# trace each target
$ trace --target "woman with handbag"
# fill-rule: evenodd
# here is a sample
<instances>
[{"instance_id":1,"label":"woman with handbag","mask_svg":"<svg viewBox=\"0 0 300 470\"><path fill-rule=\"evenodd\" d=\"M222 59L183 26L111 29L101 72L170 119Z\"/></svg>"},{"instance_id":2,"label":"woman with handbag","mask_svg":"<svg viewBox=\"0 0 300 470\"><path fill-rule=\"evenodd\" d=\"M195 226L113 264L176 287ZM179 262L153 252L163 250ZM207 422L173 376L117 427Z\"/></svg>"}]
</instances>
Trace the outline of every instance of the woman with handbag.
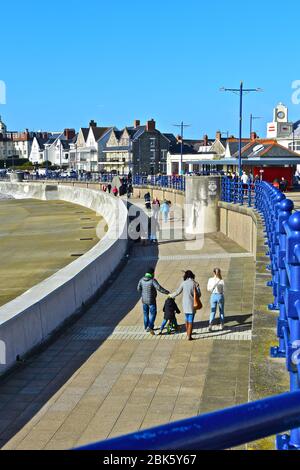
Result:
<instances>
[{"instance_id":1,"label":"woman with handbag","mask_svg":"<svg viewBox=\"0 0 300 470\"><path fill-rule=\"evenodd\" d=\"M215 277L210 278L208 282L207 289L211 294L211 298L210 303L211 307L211 311L209 323L209 332L213 332L212 327L216 314L218 305L219 309L221 324L221 330L223 330L225 321L224 307L225 301L224 294L224 290L225 286L221 271L218 267L213 272Z\"/></svg>"},{"instance_id":2,"label":"woman with handbag","mask_svg":"<svg viewBox=\"0 0 300 470\"><path fill-rule=\"evenodd\" d=\"M179 288L172 294L169 296L174 299L182 293L183 295L183 299L182 303L183 307L183 311L185 314L186 325L187 337L189 341L193 340L192 334L193 328L194 319L196 311L202 309L201 299L201 292L199 284L195 280L195 274L189 270L184 273L183 281Z\"/></svg>"}]
</instances>

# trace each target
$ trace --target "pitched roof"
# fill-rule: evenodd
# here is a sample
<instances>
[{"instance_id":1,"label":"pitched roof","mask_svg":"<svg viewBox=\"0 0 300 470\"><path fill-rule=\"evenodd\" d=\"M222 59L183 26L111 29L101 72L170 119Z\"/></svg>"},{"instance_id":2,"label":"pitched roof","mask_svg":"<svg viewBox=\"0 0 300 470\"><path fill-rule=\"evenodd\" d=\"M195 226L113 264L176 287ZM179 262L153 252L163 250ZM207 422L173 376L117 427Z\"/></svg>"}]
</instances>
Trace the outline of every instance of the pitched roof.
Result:
<instances>
[{"instance_id":1,"label":"pitched roof","mask_svg":"<svg viewBox=\"0 0 300 470\"><path fill-rule=\"evenodd\" d=\"M47 138L35 137L38 143L40 149L44 149L45 148L45 144L47 143L49 139Z\"/></svg>"},{"instance_id":2,"label":"pitched roof","mask_svg":"<svg viewBox=\"0 0 300 470\"><path fill-rule=\"evenodd\" d=\"M80 128L80 130L81 130L85 141L86 141L89 133L89 128Z\"/></svg>"},{"instance_id":3,"label":"pitched roof","mask_svg":"<svg viewBox=\"0 0 300 470\"><path fill-rule=\"evenodd\" d=\"M107 132L111 129L113 128L109 127L91 127L92 130L95 138L96 142Z\"/></svg>"},{"instance_id":4,"label":"pitched roof","mask_svg":"<svg viewBox=\"0 0 300 470\"><path fill-rule=\"evenodd\" d=\"M177 140L174 134L168 133L163 133L163 135L171 142L169 143L176 144Z\"/></svg>"},{"instance_id":5,"label":"pitched roof","mask_svg":"<svg viewBox=\"0 0 300 470\"><path fill-rule=\"evenodd\" d=\"M299 154L279 144L276 140L268 139L257 139L254 141L250 141L248 144L243 146L242 151L242 157L251 159L252 158L293 158L297 157L300 158ZM234 158L238 158L238 150L233 156Z\"/></svg>"},{"instance_id":6,"label":"pitched roof","mask_svg":"<svg viewBox=\"0 0 300 470\"><path fill-rule=\"evenodd\" d=\"M179 142L172 144L169 151L171 155L180 155L181 153L181 143ZM184 143L182 148L183 152L184 155L189 154L196 154L198 153L192 145L188 145L185 143Z\"/></svg>"}]
</instances>

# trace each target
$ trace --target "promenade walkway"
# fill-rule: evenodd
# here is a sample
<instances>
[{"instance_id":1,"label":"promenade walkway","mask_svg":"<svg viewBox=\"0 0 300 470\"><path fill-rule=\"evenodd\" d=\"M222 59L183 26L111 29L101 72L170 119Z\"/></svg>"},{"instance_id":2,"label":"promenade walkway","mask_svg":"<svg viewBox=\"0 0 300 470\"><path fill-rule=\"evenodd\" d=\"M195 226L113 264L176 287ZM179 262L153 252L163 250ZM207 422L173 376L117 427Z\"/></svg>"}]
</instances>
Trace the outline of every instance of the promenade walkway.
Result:
<instances>
[{"instance_id":1,"label":"promenade walkway","mask_svg":"<svg viewBox=\"0 0 300 470\"><path fill-rule=\"evenodd\" d=\"M81 318L41 351L0 382L0 447L4 449L66 449L114 436L188 417L248 401L249 360L253 305L254 261L243 249L218 233L206 237L202 248L191 252L186 242L180 239L168 240L163 229L159 247L135 245L127 264L112 280L109 288L102 296ZM171 291L177 288L182 278L182 269L193 269L202 288L204 308L197 316L195 341L187 342L185 333L152 337L144 333L141 307L136 289L138 281L150 266L156 266L156 275L160 283ZM207 279L216 265L223 269L226 285L226 330L221 332L217 326L212 334L206 331L209 312L209 296L206 290ZM162 318L162 308L165 297L160 295L158 301L159 312L156 327L160 325ZM184 325L184 317L180 314L179 323Z\"/></svg>"}]
</instances>

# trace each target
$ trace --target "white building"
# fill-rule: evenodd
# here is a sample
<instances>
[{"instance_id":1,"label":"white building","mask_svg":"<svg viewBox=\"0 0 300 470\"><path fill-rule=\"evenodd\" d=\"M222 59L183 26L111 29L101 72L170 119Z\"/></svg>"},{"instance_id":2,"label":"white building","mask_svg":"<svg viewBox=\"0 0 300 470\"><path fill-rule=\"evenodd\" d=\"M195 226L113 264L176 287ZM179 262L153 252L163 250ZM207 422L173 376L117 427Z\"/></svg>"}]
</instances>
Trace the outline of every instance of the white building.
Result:
<instances>
[{"instance_id":1,"label":"white building","mask_svg":"<svg viewBox=\"0 0 300 470\"><path fill-rule=\"evenodd\" d=\"M283 146L300 154L300 121L294 123L289 120L289 116L288 109L284 104L280 103L274 108L273 115L273 122L267 123L267 138L276 140L279 144Z\"/></svg>"},{"instance_id":2,"label":"white building","mask_svg":"<svg viewBox=\"0 0 300 470\"><path fill-rule=\"evenodd\" d=\"M6 126L2 120L0 115L0 159L5 160L13 157L23 159L29 159L33 138L33 133L30 133L27 129L23 132L8 131Z\"/></svg>"},{"instance_id":3,"label":"white building","mask_svg":"<svg viewBox=\"0 0 300 470\"><path fill-rule=\"evenodd\" d=\"M78 133L77 139L70 146L70 167L78 171L97 172L99 171L99 163L103 158L103 151L113 129L112 127L98 127L96 122L92 120L90 123L88 128L81 128Z\"/></svg>"},{"instance_id":4,"label":"white building","mask_svg":"<svg viewBox=\"0 0 300 470\"><path fill-rule=\"evenodd\" d=\"M210 140L206 134L202 140L184 140L184 143L181 149L181 141L179 139L177 143L172 145L168 153L167 160L167 174L169 175L187 173L200 173L205 171L218 170L221 164L220 159L224 158L226 147L226 139L222 139L220 131L217 131L215 140ZM181 151L182 149L182 158L181 155Z\"/></svg>"},{"instance_id":5,"label":"white building","mask_svg":"<svg viewBox=\"0 0 300 470\"><path fill-rule=\"evenodd\" d=\"M65 129L64 132L59 135L52 135L44 145L44 150L43 155L44 161L49 161L53 165L61 167L70 167L70 155L71 145L76 142L76 134L74 129Z\"/></svg>"}]
</instances>

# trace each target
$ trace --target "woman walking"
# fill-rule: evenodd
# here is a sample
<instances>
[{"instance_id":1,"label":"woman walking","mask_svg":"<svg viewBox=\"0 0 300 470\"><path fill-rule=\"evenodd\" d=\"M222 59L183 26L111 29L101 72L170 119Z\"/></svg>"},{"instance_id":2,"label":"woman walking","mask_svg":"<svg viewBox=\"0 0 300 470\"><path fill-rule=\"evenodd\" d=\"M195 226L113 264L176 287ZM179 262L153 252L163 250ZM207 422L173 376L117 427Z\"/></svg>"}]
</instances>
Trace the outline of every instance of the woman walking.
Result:
<instances>
[{"instance_id":1,"label":"woman walking","mask_svg":"<svg viewBox=\"0 0 300 470\"><path fill-rule=\"evenodd\" d=\"M162 212L165 224L166 223L167 223L169 218L170 206L168 202L169 201L164 200L163 204L161 206L160 211Z\"/></svg>"},{"instance_id":2,"label":"woman walking","mask_svg":"<svg viewBox=\"0 0 300 470\"><path fill-rule=\"evenodd\" d=\"M209 331L212 332L212 326L216 315L218 305L219 307L220 318L221 324L221 330L223 330L225 321L224 307L225 301L224 294L224 290L225 286L221 271L218 267L213 271L214 277L210 278L208 282L207 289L211 294L211 298L210 303L211 307L211 311L209 323Z\"/></svg>"},{"instance_id":3,"label":"woman walking","mask_svg":"<svg viewBox=\"0 0 300 470\"><path fill-rule=\"evenodd\" d=\"M195 305L195 301L196 297L200 302L201 293L200 286L195 280L195 274L189 270L184 273L183 281L178 290L169 296L174 299L182 293L183 293L183 299L182 303L183 307L183 311L185 314L186 325L187 337L189 341L193 340L192 334L195 315L197 306Z\"/></svg>"}]
</instances>

